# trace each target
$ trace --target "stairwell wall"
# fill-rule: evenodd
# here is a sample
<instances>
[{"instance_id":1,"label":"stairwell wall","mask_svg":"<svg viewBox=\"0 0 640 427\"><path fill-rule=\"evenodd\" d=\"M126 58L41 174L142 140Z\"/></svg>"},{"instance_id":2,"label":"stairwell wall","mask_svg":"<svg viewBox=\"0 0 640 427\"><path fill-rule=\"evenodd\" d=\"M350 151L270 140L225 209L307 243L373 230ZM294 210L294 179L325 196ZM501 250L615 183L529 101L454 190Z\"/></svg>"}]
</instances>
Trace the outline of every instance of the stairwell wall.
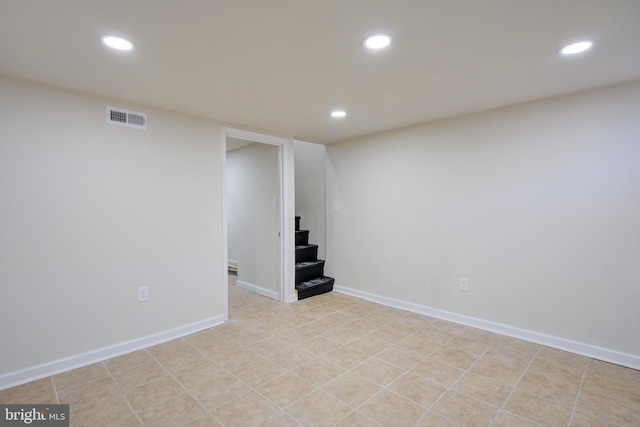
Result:
<instances>
[{"instance_id":1,"label":"stairwell wall","mask_svg":"<svg viewBox=\"0 0 640 427\"><path fill-rule=\"evenodd\" d=\"M640 254L640 82L631 83L368 136L327 145L327 271L343 289L501 325L622 353L640 362L640 342L636 325L640 324L640 278L637 267ZM459 278L469 278L469 292L459 291ZM340 213L330 212L334 203L340 203Z\"/></svg>"},{"instance_id":2,"label":"stairwell wall","mask_svg":"<svg viewBox=\"0 0 640 427\"><path fill-rule=\"evenodd\" d=\"M229 259L238 261L238 285L278 300L280 291L280 273L279 268L280 238L278 234L280 227L280 199L278 160L278 147L269 144L257 143L227 153L227 218Z\"/></svg>"}]
</instances>

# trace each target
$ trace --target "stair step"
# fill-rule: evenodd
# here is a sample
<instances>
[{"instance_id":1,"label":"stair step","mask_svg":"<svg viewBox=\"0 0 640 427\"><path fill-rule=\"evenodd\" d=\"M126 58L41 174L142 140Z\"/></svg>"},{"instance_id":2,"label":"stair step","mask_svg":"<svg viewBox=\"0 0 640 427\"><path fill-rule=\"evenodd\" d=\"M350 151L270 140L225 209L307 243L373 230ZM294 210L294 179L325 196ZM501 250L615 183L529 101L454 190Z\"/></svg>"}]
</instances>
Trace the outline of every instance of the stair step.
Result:
<instances>
[{"instance_id":1,"label":"stair step","mask_svg":"<svg viewBox=\"0 0 640 427\"><path fill-rule=\"evenodd\" d=\"M296 263L306 262L307 261L312 261L317 259L318 245L310 244L306 245L295 246L295 259Z\"/></svg>"},{"instance_id":2,"label":"stair step","mask_svg":"<svg viewBox=\"0 0 640 427\"><path fill-rule=\"evenodd\" d=\"M309 231L307 230L296 230L295 233L295 245L297 246L304 245L308 245L308 241Z\"/></svg>"},{"instance_id":3,"label":"stair step","mask_svg":"<svg viewBox=\"0 0 640 427\"><path fill-rule=\"evenodd\" d=\"M296 263L295 270L295 284L297 285L303 282L307 281L324 276L324 268L325 260L314 260L312 261L308 261Z\"/></svg>"},{"instance_id":4,"label":"stair step","mask_svg":"<svg viewBox=\"0 0 640 427\"><path fill-rule=\"evenodd\" d=\"M323 276L324 277L315 278L301 283L295 286L298 291L298 300L321 294L332 291L335 280L331 277Z\"/></svg>"}]
</instances>

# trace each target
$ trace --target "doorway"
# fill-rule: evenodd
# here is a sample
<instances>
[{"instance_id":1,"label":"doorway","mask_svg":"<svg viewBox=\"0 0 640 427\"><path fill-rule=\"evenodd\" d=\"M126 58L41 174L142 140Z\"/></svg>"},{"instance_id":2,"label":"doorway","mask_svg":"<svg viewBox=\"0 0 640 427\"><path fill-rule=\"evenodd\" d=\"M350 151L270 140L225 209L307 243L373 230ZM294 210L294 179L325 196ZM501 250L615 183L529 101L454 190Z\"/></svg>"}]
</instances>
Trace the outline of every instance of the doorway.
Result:
<instances>
[{"instance_id":1,"label":"doorway","mask_svg":"<svg viewBox=\"0 0 640 427\"><path fill-rule=\"evenodd\" d=\"M282 302L289 300L288 282L290 278L289 269L293 268L288 253L294 251L288 242L292 235L289 229L289 222L294 223L288 212L290 204L289 198L287 170L288 143L287 139L231 128L223 128L223 228L225 316L228 320L228 277L226 273L230 262L237 262L238 276L236 285Z\"/></svg>"}]
</instances>

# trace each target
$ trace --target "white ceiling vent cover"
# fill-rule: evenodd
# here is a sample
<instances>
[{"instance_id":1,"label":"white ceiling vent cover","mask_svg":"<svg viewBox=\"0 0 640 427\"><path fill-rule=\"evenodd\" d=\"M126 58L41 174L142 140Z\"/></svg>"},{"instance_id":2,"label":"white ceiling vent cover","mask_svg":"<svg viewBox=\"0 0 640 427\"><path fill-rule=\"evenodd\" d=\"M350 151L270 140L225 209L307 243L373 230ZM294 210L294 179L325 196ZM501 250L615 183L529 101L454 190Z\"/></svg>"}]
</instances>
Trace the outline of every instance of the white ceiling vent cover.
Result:
<instances>
[{"instance_id":1,"label":"white ceiling vent cover","mask_svg":"<svg viewBox=\"0 0 640 427\"><path fill-rule=\"evenodd\" d=\"M106 123L114 125L129 127L140 129L147 129L147 118L146 113L139 112L108 106L106 108Z\"/></svg>"}]
</instances>

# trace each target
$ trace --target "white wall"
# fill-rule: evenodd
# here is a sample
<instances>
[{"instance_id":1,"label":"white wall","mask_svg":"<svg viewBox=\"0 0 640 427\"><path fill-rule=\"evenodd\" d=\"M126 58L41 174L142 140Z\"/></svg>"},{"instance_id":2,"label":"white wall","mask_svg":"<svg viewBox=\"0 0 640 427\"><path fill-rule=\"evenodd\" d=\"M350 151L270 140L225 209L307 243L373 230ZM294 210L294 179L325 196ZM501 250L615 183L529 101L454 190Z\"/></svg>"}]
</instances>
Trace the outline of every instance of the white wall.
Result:
<instances>
[{"instance_id":1,"label":"white wall","mask_svg":"<svg viewBox=\"0 0 640 427\"><path fill-rule=\"evenodd\" d=\"M640 274L640 83L628 84L399 130L329 145L327 171L327 246L329 274L337 279L337 285L353 290L548 335L635 356L635 364L640 360ZM469 293L458 291L459 277L469 278ZM339 201L341 213L330 213L330 207Z\"/></svg>"},{"instance_id":2,"label":"white wall","mask_svg":"<svg viewBox=\"0 0 640 427\"><path fill-rule=\"evenodd\" d=\"M309 243L318 245L318 259L325 259L325 215L326 202L325 197L325 165L326 149L324 145L298 141L294 141L295 173L295 204L296 216L301 216L301 229L310 231L309 236Z\"/></svg>"},{"instance_id":3,"label":"white wall","mask_svg":"<svg viewBox=\"0 0 640 427\"><path fill-rule=\"evenodd\" d=\"M227 169L227 218L229 259L238 262L238 284L275 299L279 299L280 289L280 218L279 147L270 144L257 143L227 153L226 165ZM277 205L273 203L275 198Z\"/></svg>"},{"instance_id":4,"label":"white wall","mask_svg":"<svg viewBox=\"0 0 640 427\"><path fill-rule=\"evenodd\" d=\"M88 360L146 342L224 321L224 278L222 238L222 151L220 126L214 122L0 77L0 342L0 386ZM104 124L106 104L148 113L148 130L144 131ZM137 287L150 287L150 302L136 303Z\"/></svg>"}]
</instances>

